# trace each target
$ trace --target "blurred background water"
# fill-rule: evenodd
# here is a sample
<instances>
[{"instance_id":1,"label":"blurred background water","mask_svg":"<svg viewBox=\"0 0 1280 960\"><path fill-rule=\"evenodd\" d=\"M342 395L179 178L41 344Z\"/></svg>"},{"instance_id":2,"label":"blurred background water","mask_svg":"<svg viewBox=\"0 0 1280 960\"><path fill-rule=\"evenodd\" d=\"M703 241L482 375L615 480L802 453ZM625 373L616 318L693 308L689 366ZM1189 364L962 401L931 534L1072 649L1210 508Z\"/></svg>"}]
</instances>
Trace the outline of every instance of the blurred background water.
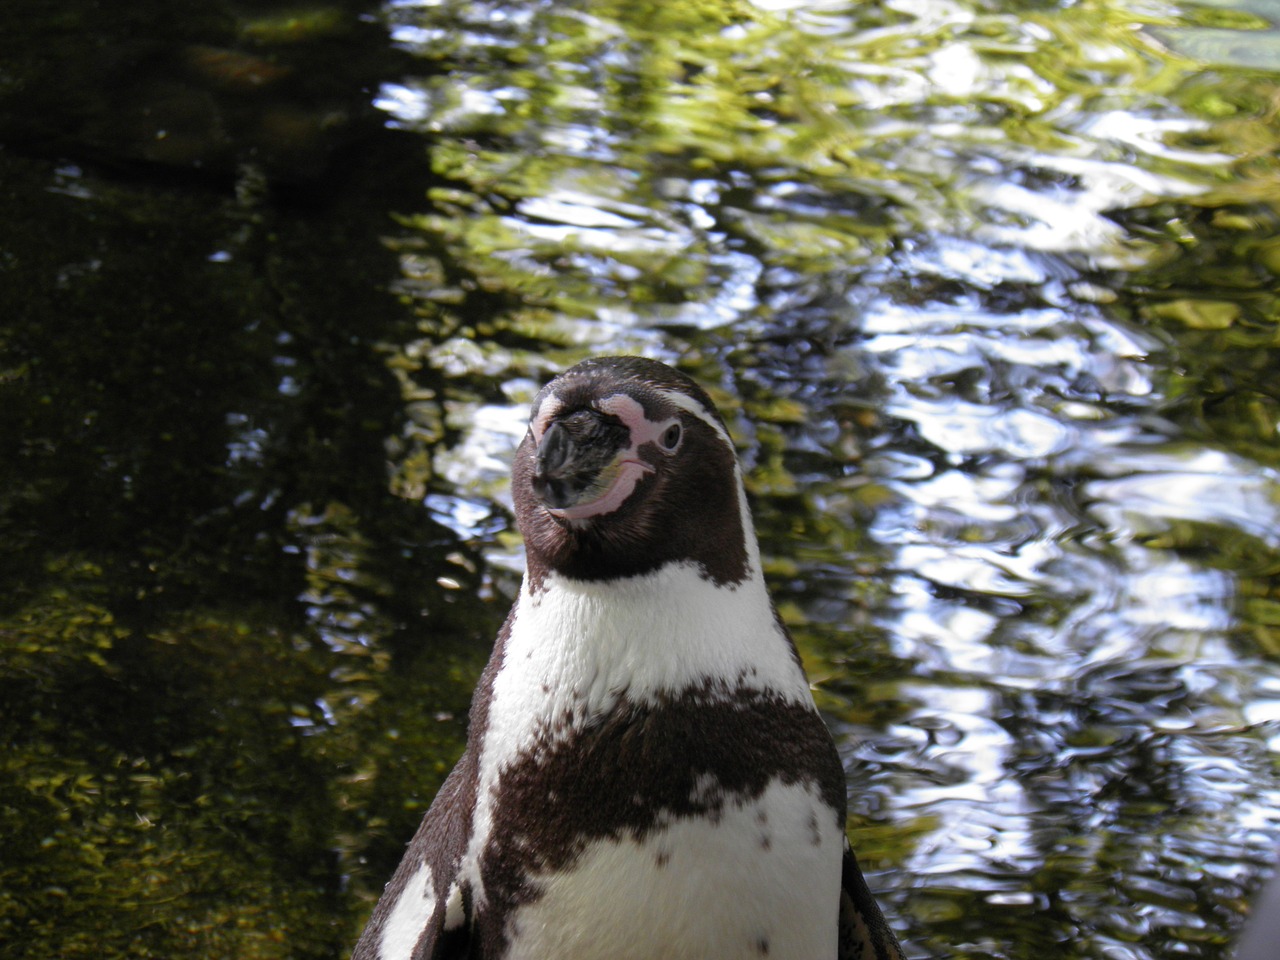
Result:
<instances>
[{"instance_id":1,"label":"blurred background water","mask_svg":"<svg viewBox=\"0 0 1280 960\"><path fill-rule=\"evenodd\" d=\"M916 958L1225 958L1280 842L1280 283L1280 3L1248 1L725 0L493 3L448 1L6 3L0 6L0 808L0 955L7 957L343 957L463 739L466 703L521 570L505 481L528 401L545 378L595 352L638 352L675 363L709 387L741 447L775 598L798 643L849 768L850 830L873 887Z\"/></svg>"}]
</instances>

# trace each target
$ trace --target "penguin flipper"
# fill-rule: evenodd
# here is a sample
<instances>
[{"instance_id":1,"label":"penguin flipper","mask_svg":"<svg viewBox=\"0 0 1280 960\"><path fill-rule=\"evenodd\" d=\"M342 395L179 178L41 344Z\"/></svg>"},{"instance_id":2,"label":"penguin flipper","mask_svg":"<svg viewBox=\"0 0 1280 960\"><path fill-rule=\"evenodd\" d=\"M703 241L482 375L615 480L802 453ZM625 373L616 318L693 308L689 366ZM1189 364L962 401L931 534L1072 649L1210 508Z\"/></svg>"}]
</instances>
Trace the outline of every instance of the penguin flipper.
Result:
<instances>
[{"instance_id":1,"label":"penguin flipper","mask_svg":"<svg viewBox=\"0 0 1280 960\"><path fill-rule=\"evenodd\" d=\"M350 960L467 960L470 952L471 906L469 889L457 874L468 844L473 808L475 765L468 752L460 759L441 787L378 902Z\"/></svg>"},{"instance_id":2,"label":"penguin flipper","mask_svg":"<svg viewBox=\"0 0 1280 960\"><path fill-rule=\"evenodd\" d=\"M851 849L846 840L842 864L842 886L839 911L838 960L906 960L900 945L890 929L868 887Z\"/></svg>"}]
</instances>

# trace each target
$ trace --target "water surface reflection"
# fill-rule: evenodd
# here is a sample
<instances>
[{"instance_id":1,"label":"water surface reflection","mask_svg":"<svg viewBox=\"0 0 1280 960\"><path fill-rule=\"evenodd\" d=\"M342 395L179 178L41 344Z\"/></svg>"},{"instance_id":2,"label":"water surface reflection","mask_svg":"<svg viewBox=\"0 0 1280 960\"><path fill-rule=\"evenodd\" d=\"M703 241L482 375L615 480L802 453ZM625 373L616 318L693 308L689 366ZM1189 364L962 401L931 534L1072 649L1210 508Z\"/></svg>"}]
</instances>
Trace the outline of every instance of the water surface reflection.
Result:
<instances>
[{"instance_id":1,"label":"water surface reflection","mask_svg":"<svg viewBox=\"0 0 1280 960\"><path fill-rule=\"evenodd\" d=\"M0 877L0 940L27 956L108 953L328 957L343 952L460 743L466 701L522 562L504 483L528 402L548 375L593 352L638 352L677 363L705 384L727 414L746 461L769 577L848 762L852 835L875 886L918 957L1222 958L1280 837L1277 491L1280 74L1268 66L1280 22L1275 4L1017 3L811 0L583 4L392 0L288 10L192 12L169 37L170 8L136 17L140 41L89 4L38 34L65 69L17 50L11 62L20 109L0 111L1 162L30 231L0 248L0 267L24 294L0 329L3 425L15 436L0 500L9 595L0 630L16 640L0 671L13 783L0 797L16 838ZM45 22L28 10L3 36ZM159 918L138 933L130 910Z\"/></svg>"},{"instance_id":2,"label":"water surface reflection","mask_svg":"<svg viewBox=\"0 0 1280 960\"><path fill-rule=\"evenodd\" d=\"M608 345L681 361L727 399L746 455L781 609L798 634L849 757L855 835L918 951L939 956L1217 957L1275 841L1277 792L1268 742L1279 673L1244 597L1271 594L1277 499L1275 478L1226 431L1187 421L1183 383L1206 374L1199 330L1275 326L1271 277L1206 269L1206 253L1263 237L1275 212L1220 195L1224 168L1253 177L1236 139L1241 127L1275 145L1275 123L1249 106L1275 92L1274 77L1228 78L1210 106L1197 62L1167 55L1151 26L1189 23L1195 11L980 6L892 2L873 9L832 2L725 7L507 10L479 4L393 5L392 36L451 67L423 85L407 77L383 102L399 125L450 136L435 156L459 183L448 197L454 219L421 218L419 230L518 300L483 317L500 335L460 367L461 349L446 352L455 372L519 384L515 401L549 368ZM494 410L469 431L463 448L511 450L519 431ZM460 290L456 307L426 307L470 342L471 293ZM468 473L450 456L450 481L474 489L502 472ZM526 351L518 341L531 330L563 349Z\"/></svg>"}]
</instances>

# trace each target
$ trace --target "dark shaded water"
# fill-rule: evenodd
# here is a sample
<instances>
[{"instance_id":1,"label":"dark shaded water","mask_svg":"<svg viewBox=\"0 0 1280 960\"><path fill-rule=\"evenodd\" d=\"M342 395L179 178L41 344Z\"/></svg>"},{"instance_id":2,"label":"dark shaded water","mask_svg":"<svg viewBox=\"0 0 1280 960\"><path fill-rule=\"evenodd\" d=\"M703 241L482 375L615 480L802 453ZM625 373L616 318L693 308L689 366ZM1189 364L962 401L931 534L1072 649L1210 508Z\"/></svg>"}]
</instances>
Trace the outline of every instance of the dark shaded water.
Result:
<instances>
[{"instance_id":1,"label":"dark shaded water","mask_svg":"<svg viewBox=\"0 0 1280 960\"><path fill-rule=\"evenodd\" d=\"M1271 0L1242 4L886 2L497 3L45 5L11 0L0 9L0 650L1 955L14 957L145 956L340 957L459 748L469 693L519 574L503 485L527 400L549 374L590 353L636 351L678 363L714 392L741 443L771 579L849 764L852 837L894 922L919 957L1223 958L1280 839L1280 633L1277 345L1280 341L1280 8Z\"/></svg>"}]
</instances>

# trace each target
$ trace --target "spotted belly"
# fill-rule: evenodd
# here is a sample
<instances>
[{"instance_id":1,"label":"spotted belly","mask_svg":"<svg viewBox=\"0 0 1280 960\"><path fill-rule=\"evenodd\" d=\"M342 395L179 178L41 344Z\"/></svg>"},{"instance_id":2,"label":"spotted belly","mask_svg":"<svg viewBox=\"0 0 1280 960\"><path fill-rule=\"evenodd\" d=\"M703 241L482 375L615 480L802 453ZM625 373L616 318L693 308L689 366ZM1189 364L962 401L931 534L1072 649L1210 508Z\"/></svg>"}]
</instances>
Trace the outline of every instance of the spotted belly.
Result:
<instances>
[{"instance_id":1,"label":"spotted belly","mask_svg":"<svg viewBox=\"0 0 1280 960\"><path fill-rule=\"evenodd\" d=\"M727 802L712 816L682 816L660 822L644 834L593 840L563 869L530 877L529 901L506 916L506 956L512 960L752 960L829 960L836 955L842 839L835 813L812 786L774 780L762 793L748 800Z\"/></svg>"}]
</instances>

